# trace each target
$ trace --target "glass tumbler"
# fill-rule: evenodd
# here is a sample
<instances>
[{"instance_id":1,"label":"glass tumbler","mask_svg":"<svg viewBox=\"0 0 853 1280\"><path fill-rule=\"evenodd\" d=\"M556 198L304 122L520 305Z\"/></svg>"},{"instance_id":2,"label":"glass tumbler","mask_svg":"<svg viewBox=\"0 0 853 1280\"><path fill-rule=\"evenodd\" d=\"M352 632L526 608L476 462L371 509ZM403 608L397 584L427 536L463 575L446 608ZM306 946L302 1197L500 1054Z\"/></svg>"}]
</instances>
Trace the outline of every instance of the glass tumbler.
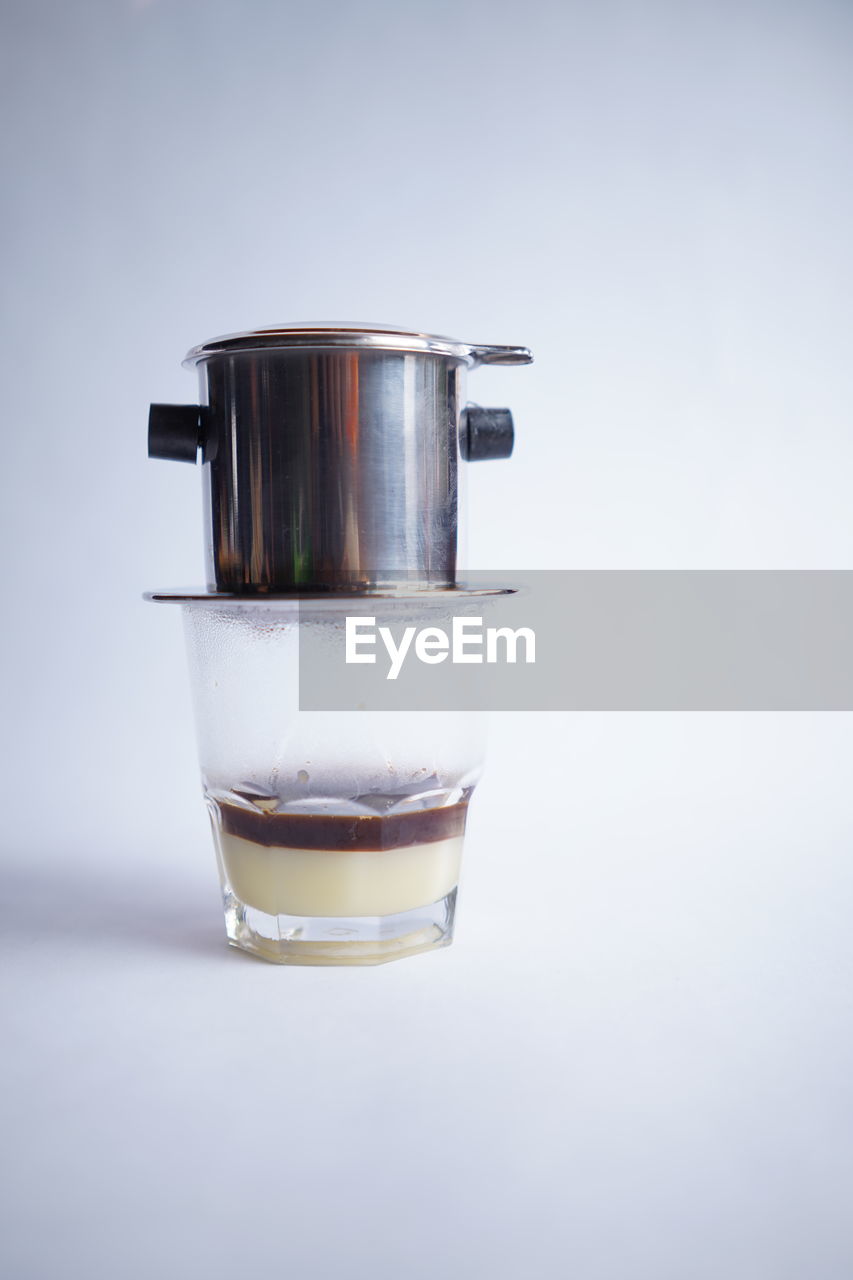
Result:
<instances>
[{"instance_id":1,"label":"glass tumbler","mask_svg":"<svg viewBox=\"0 0 853 1280\"><path fill-rule=\"evenodd\" d=\"M485 715L458 711L304 711L299 708L299 643L324 643L343 623L343 606L335 605L305 614L297 600L201 599L182 603L204 792L212 827L223 894L228 940L235 946L276 963L326 965L375 964L445 946L451 942L468 804L483 766Z\"/></svg>"}]
</instances>

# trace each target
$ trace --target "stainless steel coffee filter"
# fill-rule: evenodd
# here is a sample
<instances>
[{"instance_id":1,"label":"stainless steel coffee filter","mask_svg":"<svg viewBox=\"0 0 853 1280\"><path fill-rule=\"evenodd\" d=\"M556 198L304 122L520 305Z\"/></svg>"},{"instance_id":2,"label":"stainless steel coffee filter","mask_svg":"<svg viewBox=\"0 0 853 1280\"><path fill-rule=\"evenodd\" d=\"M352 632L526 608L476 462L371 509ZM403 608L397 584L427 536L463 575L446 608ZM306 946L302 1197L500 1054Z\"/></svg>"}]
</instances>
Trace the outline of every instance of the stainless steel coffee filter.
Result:
<instances>
[{"instance_id":1,"label":"stainless steel coffee filter","mask_svg":"<svg viewBox=\"0 0 853 1280\"><path fill-rule=\"evenodd\" d=\"M392 588L402 583L421 588L447 588L456 584L460 461L508 456L513 446L510 412L466 405L467 370L481 364L522 364L532 360L526 348L475 345L390 327L315 324L263 330L218 339L191 350L184 364L199 369L200 403L190 406L151 405L149 455L203 463L208 589L245 594Z\"/></svg>"}]
</instances>

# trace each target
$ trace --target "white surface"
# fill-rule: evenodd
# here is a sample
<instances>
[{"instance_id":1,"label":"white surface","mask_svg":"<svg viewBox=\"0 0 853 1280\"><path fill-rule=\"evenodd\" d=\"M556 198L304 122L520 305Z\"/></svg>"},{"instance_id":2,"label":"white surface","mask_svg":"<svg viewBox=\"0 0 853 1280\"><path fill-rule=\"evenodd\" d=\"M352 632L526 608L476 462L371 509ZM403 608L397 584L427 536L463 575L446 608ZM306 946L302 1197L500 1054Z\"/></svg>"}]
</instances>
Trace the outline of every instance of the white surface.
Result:
<instances>
[{"instance_id":1,"label":"white surface","mask_svg":"<svg viewBox=\"0 0 853 1280\"><path fill-rule=\"evenodd\" d=\"M196 766L178 614L141 603L141 590L201 580L199 478L188 468L144 460L148 400L190 401L196 388L178 363L188 347L221 332L303 318L381 318L483 341L530 343L535 367L479 372L471 396L516 410L517 457L471 474L471 561L478 567L851 567L851 364L850 6L838 3L480 3L303 5L225 0L98 0L85 4L5 4L5 175L12 197L4 221L4 671L7 675L4 834L3 1269L20 1280L283 1273L390 1277L568 1275L577 1280L842 1280L852 1273L850 716L510 716L500 723L472 819L455 947L374 970L279 970L226 951Z\"/></svg>"},{"instance_id":2,"label":"white surface","mask_svg":"<svg viewBox=\"0 0 853 1280\"><path fill-rule=\"evenodd\" d=\"M226 1275L253 1270L389 1276L563 1274L585 1277L843 1277L850 1274L851 1004L850 720L848 716L557 716L506 718L496 731L490 767L472 811L457 941L449 950L369 970L287 970L226 951L211 852L201 818L190 841L165 829L149 852L115 842L108 858L84 849L40 866L16 858L5 874L17 915L7 924L5 1143L16 1151L4 1253L10 1276Z\"/></svg>"}]
</instances>

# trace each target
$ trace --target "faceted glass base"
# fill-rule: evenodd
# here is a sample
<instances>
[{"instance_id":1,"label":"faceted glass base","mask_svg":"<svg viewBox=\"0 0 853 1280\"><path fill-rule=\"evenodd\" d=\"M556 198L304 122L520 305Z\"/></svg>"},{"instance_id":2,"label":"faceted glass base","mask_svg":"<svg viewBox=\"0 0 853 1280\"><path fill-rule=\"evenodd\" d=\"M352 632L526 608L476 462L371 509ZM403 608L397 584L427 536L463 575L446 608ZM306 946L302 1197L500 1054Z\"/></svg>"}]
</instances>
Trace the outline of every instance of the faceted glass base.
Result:
<instances>
[{"instance_id":1,"label":"faceted glass base","mask_svg":"<svg viewBox=\"0 0 853 1280\"><path fill-rule=\"evenodd\" d=\"M284 915L272 916L242 903L226 884L224 896L227 935L230 944L274 963L300 965L375 965L447 946L452 942L457 888L435 903L397 914L374 917L299 917Z\"/></svg>"}]
</instances>

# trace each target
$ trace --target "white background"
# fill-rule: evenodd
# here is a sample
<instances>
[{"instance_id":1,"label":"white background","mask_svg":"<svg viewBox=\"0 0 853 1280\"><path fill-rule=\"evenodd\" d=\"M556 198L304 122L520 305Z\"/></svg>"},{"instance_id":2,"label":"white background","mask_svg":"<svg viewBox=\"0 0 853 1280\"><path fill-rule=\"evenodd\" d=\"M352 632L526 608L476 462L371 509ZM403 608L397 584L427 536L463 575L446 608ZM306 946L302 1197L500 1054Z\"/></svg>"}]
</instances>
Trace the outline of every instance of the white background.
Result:
<instances>
[{"instance_id":1,"label":"white background","mask_svg":"<svg viewBox=\"0 0 853 1280\"><path fill-rule=\"evenodd\" d=\"M456 944L449 950L373 970L287 970L227 951L196 767L178 613L141 603L143 589L202 581L200 479L187 467L145 460L147 402L194 400L196 387L179 362L188 347L223 332L304 319L386 320L477 341L529 343L535 366L476 373L471 397L514 408L519 442L513 460L471 470L470 561L477 568L851 568L851 140L853 12L846 2L385 2L297 4L284 0L13 1L2 5L4 130L3 530L5 723L3 1268L16 1277L437 1276L571 1275L574 1280L830 1280L851 1275L851 717L844 715L516 715L497 720L487 775L473 805Z\"/></svg>"}]
</instances>

